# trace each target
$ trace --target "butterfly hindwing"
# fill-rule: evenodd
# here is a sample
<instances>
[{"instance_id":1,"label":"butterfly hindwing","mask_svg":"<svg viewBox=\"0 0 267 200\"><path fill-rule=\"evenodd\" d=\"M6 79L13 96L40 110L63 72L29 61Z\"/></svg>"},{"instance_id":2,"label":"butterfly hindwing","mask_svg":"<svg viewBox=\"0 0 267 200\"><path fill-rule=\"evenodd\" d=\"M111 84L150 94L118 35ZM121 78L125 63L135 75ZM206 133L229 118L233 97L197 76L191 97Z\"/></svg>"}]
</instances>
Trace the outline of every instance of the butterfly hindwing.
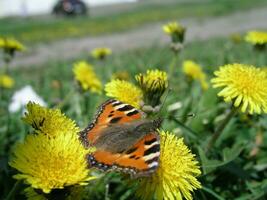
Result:
<instances>
[{"instance_id":1,"label":"butterfly hindwing","mask_svg":"<svg viewBox=\"0 0 267 200\"><path fill-rule=\"evenodd\" d=\"M89 124L87 128L80 133L80 138L84 145L88 148L89 144L94 144L94 142L101 133L101 131L110 125L115 124L120 124L137 120L142 118L142 113L138 110L132 106L128 104L126 104L120 101L112 99L110 99L103 103L98 109L93 121Z\"/></svg>"},{"instance_id":2,"label":"butterfly hindwing","mask_svg":"<svg viewBox=\"0 0 267 200\"><path fill-rule=\"evenodd\" d=\"M113 153L99 150L88 156L89 165L92 167L95 167L104 171L113 170L122 171L136 177L137 176L142 176L147 175L155 171L159 164L160 149L159 138L157 133L149 133L129 149L121 153Z\"/></svg>"}]
</instances>

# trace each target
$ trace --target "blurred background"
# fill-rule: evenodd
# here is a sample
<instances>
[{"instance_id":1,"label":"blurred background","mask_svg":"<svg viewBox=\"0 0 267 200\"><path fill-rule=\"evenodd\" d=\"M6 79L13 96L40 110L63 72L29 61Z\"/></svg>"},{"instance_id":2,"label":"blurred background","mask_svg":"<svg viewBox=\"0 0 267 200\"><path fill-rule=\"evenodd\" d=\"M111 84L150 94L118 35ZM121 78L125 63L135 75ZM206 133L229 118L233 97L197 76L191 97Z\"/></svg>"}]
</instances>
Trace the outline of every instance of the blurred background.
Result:
<instances>
[{"instance_id":1,"label":"blurred background","mask_svg":"<svg viewBox=\"0 0 267 200\"><path fill-rule=\"evenodd\" d=\"M22 58L14 60L10 66L29 66L41 64L48 60L57 60L57 57L71 59L98 46L109 46L115 50L142 47L154 44L166 44L169 39L162 34L161 26L165 23L171 20L181 21L183 25L187 26L187 33L186 38L188 42L194 40L204 39L221 36L228 36L235 33L244 32L253 29L267 28L266 18L267 14L266 10L267 2L263 0L252 1L248 0L192 0L188 1L180 0L166 0L166 1L154 0L60 0L37 1L31 0L0 0L0 36L4 36L13 37L22 42L29 47L23 54ZM66 49L73 49L73 51L63 51Z\"/></svg>"},{"instance_id":2,"label":"blurred background","mask_svg":"<svg viewBox=\"0 0 267 200\"><path fill-rule=\"evenodd\" d=\"M172 89L165 103L164 109L171 105L176 105L175 109L167 112L181 117L181 124L167 119L163 127L180 137L184 137L186 143L199 160L203 173L199 179L204 188L195 193L195 199L235 199L239 200L266 199L267 184L266 180L267 152L266 115L251 116L239 113L225 130L212 151L207 154L201 152L206 146L217 125L225 116L230 106L217 96L218 90L212 88L210 81L219 67L231 63L241 63L266 69L267 63L266 49L267 41L267 0L261 0L82 0L0 0L0 174L0 199L8 196L12 199L25 199L21 191L27 186L17 189L17 198L12 194L15 181L12 177L16 172L8 163L12 155L12 151L17 141L23 141L31 130L21 119L25 106L30 100L51 108L58 108L77 123L80 129L86 127L92 118L98 106L108 98L106 85L113 80L117 79L136 84L135 74L145 73L147 69L158 69L167 72ZM134 193L116 176L111 175L92 187L90 199L105 199L106 184L112 183L110 199L133 199ZM97 77L99 88L98 94L89 88L84 89L75 74L75 65L86 65L89 74L85 81L91 81L91 77ZM174 32L163 30L163 26L171 22L179 22L176 27L182 39L178 43L173 41ZM189 63L190 75L186 74L185 63ZM191 113L196 113L196 117L188 117ZM197 74L205 80L199 80Z\"/></svg>"}]
</instances>

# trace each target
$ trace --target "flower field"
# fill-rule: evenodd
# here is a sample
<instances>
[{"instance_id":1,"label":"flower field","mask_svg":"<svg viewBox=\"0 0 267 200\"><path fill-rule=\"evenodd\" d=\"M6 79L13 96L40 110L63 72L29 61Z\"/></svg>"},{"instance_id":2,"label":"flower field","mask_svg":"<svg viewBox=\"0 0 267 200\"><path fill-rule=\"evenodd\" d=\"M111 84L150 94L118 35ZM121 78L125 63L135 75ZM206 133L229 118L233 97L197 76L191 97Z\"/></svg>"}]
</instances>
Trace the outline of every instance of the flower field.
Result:
<instances>
[{"instance_id":1,"label":"flower field","mask_svg":"<svg viewBox=\"0 0 267 200\"><path fill-rule=\"evenodd\" d=\"M73 60L63 60L59 58L57 62L50 62L35 68L9 68L10 64L16 57L18 50L22 54L29 48L13 38L5 37L0 38L1 58L5 64L0 73L0 174L0 199L28 199L33 200L56 199L98 199L112 200L153 199L188 200L195 199L208 200L212 199L259 200L267 198L267 59L267 33L263 30L254 30L225 37L186 43L187 27L174 21L162 26L162 32L170 41L164 46L154 46L121 52L113 52L109 47L97 47L85 56L81 56Z\"/></svg>"}]
</instances>

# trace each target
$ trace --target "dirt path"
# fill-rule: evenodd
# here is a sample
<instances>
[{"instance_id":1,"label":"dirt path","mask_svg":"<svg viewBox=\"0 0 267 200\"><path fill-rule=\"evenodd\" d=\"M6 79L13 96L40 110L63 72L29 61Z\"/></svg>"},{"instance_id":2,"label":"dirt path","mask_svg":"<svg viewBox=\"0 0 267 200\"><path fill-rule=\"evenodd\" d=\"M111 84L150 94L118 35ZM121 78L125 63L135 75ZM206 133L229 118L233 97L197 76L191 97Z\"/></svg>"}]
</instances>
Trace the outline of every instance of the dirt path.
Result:
<instances>
[{"instance_id":1,"label":"dirt path","mask_svg":"<svg viewBox=\"0 0 267 200\"><path fill-rule=\"evenodd\" d=\"M20 66L37 66L52 60L65 59L71 59L88 52L94 48L103 46L110 47L114 52L146 46L157 43L158 44L166 44L170 39L164 35L161 28L164 23L155 23L157 24L152 24L127 32L112 34L112 35L74 39L68 39L52 43L48 45L43 44L35 47L22 55L18 55L16 61L11 64L15 67ZM193 19L188 19L180 20L187 28L187 33L186 38L187 42L195 40L203 40L214 37L222 36L226 36L232 33L241 32L253 29L267 29L267 8L261 8L243 12L239 12L231 15L212 18L208 18L203 20Z\"/></svg>"}]
</instances>

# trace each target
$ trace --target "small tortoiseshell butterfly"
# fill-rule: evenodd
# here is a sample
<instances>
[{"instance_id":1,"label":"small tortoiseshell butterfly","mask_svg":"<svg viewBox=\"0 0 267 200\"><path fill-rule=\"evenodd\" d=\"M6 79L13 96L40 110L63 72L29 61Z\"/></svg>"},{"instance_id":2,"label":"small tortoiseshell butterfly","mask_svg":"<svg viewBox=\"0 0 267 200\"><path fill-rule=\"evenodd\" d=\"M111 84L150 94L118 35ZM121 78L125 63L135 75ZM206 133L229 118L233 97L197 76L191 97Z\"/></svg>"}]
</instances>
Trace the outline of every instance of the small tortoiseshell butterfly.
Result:
<instances>
[{"instance_id":1,"label":"small tortoiseshell butterfly","mask_svg":"<svg viewBox=\"0 0 267 200\"><path fill-rule=\"evenodd\" d=\"M146 176L150 174L156 170L159 164L160 148L159 136L157 130L161 124L162 120L160 119L153 120L145 119L143 113L132 106L119 101L118 100L110 99L101 105L98 110L92 123L90 123L88 127L80 133L80 138L85 147L89 147L91 146L96 147L96 151L93 153L87 156L89 166L97 168L104 171L115 170L122 171L135 177Z\"/></svg>"}]
</instances>

